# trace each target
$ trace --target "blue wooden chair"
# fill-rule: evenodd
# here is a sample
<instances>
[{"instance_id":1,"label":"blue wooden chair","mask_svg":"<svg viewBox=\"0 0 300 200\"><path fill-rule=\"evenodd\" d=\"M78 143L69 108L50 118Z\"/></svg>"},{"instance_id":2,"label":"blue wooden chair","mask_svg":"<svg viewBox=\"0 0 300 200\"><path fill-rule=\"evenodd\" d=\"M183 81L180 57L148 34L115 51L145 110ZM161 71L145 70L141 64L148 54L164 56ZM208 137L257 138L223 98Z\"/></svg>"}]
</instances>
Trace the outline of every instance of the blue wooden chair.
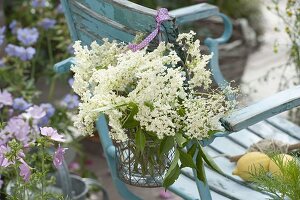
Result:
<instances>
[{"instance_id":1,"label":"blue wooden chair","mask_svg":"<svg viewBox=\"0 0 300 200\"><path fill-rule=\"evenodd\" d=\"M300 138L300 128L284 119L272 116L284 111L300 105L300 87L295 88L277 94L236 112L221 121L226 129L224 133L217 134L212 138L203 142L203 145L211 156L217 156L221 154L231 155L243 154L250 145L264 138L268 138L283 139L291 143L298 141ZM150 33L155 27L155 19L156 11L124 0L62 0L63 7L73 41L80 40L87 45L95 40L100 44L102 38L108 38L114 40L128 42L132 41L137 33ZM193 171L189 169L183 169L179 178L169 189L184 199L199 199L206 200L215 199L219 200L228 199L243 199L247 200L252 199L265 199L269 197L268 195L254 190L252 187L244 182L238 177L231 175L234 165L226 157L218 156L215 161L225 173L225 175L219 175L204 165L208 184L204 184L196 178ZM213 74L214 79L221 88L227 84L220 71L218 61L218 46L226 41L230 38L232 31L232 26L230 20L218 10L219 9L215 6L204 3L179 9L169 12L171 19L163 23L163 29L161 33L161 39L169 42L174 43L178 32L177 26L183 24L213 16L218 16L224 21L224 32L220 38L208 38L203 42L214 54L209 66ZM108 134L109 130L104 116L102 114L96 123L101 142L114 183L120 194L125 199L131 200L138 199L142 199L131 192L124 183L119 180L116 174L115 152L115 148ZM56 64L54 68L59 73L67 72L74 61L73 57ZM220 140L214 138L223 136Z\"/></svg>"}]
</instances>

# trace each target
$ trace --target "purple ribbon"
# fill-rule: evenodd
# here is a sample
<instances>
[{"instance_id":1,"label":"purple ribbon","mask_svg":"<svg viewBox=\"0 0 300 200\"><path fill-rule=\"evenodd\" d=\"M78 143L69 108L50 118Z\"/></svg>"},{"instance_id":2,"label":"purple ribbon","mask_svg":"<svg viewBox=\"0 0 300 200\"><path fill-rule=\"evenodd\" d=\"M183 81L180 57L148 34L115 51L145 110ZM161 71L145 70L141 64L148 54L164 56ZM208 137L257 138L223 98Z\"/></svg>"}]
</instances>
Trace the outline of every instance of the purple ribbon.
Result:
<instances>
[{"instance_id":1,"label":"purple ribbon","mask_svg":"<svg viewBox=\"0 0 300 200\"><path fill-rule=\"evenodd\" d=\"M158 10L155 20L156 18L156 29L150 34L139 44L130 44L128 45L129 49L130 49L134 52L143 48L146 46L156 37L160 30L161 24L163 22L170 19L170 17L166 8L161 8Z\"/></svg>"}]
</instances>

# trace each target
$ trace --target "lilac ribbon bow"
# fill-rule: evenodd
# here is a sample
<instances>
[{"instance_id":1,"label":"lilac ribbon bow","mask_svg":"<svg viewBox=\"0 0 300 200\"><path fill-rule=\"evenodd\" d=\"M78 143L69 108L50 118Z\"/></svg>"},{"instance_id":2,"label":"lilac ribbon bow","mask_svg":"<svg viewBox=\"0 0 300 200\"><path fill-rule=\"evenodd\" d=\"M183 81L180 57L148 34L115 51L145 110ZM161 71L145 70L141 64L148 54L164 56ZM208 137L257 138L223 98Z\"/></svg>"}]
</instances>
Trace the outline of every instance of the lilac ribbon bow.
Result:
<instances>
[{"instance_id":1,"label":"lilac ribbon bow","mask_svg":"<svg viewBox=\"0 0 300 200\"><path fill-rule=\"evenodd\" d=\"M156 37L160 30L161 23L165 21L170 19L170 17L166 8L160 8L157 13L156 18L156 29L150 34L139 44L130 44L128 45L129 49L130 49L134 52L143 48L146 46Z\"/></svg>"}]
</instances>

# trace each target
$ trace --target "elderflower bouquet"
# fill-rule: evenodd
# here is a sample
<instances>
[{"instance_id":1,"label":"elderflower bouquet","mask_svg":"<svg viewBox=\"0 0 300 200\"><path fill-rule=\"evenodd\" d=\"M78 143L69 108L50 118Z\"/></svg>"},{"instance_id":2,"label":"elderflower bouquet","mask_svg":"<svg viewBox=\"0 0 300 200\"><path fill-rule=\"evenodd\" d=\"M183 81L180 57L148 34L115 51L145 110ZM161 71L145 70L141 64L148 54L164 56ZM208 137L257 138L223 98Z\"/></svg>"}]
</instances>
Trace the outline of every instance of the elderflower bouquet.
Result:
<instances>
[{"instance_id":1,"label":"elderflower bouquet","mask_svg":"<svg viewBox=\"0 0 300 200\"><path fill-rule=\"evenodd\" d=\"M200 55L200 40L194 40L195 32L179 34L177 41L181 48L177 49L171 44L162 42L154 51L149 52L144 49L134 52L128 49L124 43L110 42L104 38L102 46L94 42L89 47L81 45L80 40L74 44L76 63L72 68L74 75L73 89L80 97L79 112L74 125L85 134L94 134L94 123L100 113L104 113L107 117L110 130L110 136L117 146L124 143L128 146L122 149L130 150L133 154L130 160L134 163L130 172L144 172L150 169L150 175L156 170L155 163L159 162L168 169L167 173L159 171L159 174L164 174L163 186L168 187L177 179L181 168L190 167L198 171L198 177L203 180L202 166L200 162L204 159L211 166L215 166L203 151L199 141L209 137L222 129L218 120L234 108L235 103L226 100L225 92L235 92L229 86L225 91L212 90L211 72L205 68L212 55ZM170 153L172 158L165 162L163 157L170 158ZM197 164L192 160L197 156ZM184 150L189 147L188 152ZM197 152L196 148L201 148Z\"/></svg>"}]
</instances>

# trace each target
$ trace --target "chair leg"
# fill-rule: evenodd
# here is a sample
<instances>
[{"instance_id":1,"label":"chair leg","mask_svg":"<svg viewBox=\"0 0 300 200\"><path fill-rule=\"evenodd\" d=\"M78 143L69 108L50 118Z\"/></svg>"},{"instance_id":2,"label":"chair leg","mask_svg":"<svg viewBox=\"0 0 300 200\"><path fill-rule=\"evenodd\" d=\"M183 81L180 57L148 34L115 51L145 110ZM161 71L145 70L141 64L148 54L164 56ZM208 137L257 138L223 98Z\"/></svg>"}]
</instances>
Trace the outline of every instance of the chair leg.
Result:
<instances>
[{"instance_id":1,"label":"chair leg","mask_svg":"<svg viewBox=\"0 0 300 200\"><path fill-rule=\"evenodd\" d=\"M208 183L207 183L206 178L204 166L204 162L202 162L202 166L201 166L203 170L204 174L205 181L206 183L205 183L197 178L197 172L194 168L193 171L193 173L195 181L196 184L198 189L199 195L201 200L212 200L212 199ZM195 153L193 157L194 162L196 163L196 158L197 153ZM192 145L192 143L189 143L188 146L189 149ZM210 143L209 141L208 144ZM197 152L199 151L198 149Z\"/></svg>"},{"instance_id":2,"label":"chair leg","mask_svg":"<svg viewBox=\"0 0 300 200\"><path fill-rule=\"evenodd\" d=\"M128 189L126 185L118 178L116 168L115 152L115 148L109 135L109 132L106 120L103 114L97 119L96 125L100 139L106 159L108 166L110 170L113 181L114 184L120 195L126 200L140 200L142 199L138 197Z\"/></svg>"},{"instance_id":3,"label":"chair leg","mask_svg":"<svg viewBox=\"0 0 300 200\"><path fill-rule=\"evenodd\" d=\"M205 183L197 178L197 171L195 170L193 170L193 173L195 178L195 182L196 182L200 197L201 200L212 200L211 194L210 191L208 184L209 183ZM204 168L204 165L202 165L202 168ZM204 176L205 178L207 177L205 176Z\"/></svg>"}]
</instances>

